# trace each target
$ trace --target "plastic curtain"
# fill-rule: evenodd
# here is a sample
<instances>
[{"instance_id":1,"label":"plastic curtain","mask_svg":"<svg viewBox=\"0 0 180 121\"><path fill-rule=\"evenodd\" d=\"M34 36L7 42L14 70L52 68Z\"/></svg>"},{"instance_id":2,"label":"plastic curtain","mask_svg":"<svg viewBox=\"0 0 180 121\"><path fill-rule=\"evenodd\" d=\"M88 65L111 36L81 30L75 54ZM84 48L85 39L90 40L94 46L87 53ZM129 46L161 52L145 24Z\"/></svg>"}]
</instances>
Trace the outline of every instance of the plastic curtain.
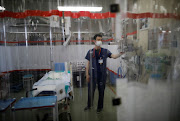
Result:
<instances>
[{"instance_id":1,"label":"plastic curtain","mask_svg":"<svg viewBox=\"0 0 180 121\"><path fill-rule=\"evenodd\" d=\"M179 32L179 18L180 12L179 5L179 1L175 0L170 2L157 0L153 1L146 1L138 0L134 1L128 0L123 0L118 3L125 6L121 8L121 13L119 13L121 17L121 23L118 27L122 26L121 30L124 35L122 40L119 42L124 46L119 48L121 49L126 53L123 58L122 61L126 63L127 74L126 77L128 78L121 78L116 81L116 85L117 97L120 97L122 103L117 109L117 120L134 121L141 121L145 120L148 121L152 120L157 121L165 120L169 121L174 120L179 120L178 111L179 103L175 103L180 100L179 93L180 93L178 80L179 74L177 73L179 62L179 34L176 33ZM170 8L169 4L173 4Z\"/></svg>"}]
</instances>

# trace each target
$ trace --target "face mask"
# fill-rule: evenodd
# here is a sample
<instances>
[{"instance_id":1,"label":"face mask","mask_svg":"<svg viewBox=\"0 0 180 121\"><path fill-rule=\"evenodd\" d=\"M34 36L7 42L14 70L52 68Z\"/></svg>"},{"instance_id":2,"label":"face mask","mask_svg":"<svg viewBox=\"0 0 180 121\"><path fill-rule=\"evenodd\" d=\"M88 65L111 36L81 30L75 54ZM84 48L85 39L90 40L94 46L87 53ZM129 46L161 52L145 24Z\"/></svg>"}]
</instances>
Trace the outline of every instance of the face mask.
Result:
<instances>
[{"instance_id":1,"label":"face mask","mask_svg":"<svg viewBox=\"0 0 180 121\"><path fill-rule=\"evenodd\" d=\"M102 45L102 41L96 41L96 46L101 46Z\"/></svg>"}]
</instances>

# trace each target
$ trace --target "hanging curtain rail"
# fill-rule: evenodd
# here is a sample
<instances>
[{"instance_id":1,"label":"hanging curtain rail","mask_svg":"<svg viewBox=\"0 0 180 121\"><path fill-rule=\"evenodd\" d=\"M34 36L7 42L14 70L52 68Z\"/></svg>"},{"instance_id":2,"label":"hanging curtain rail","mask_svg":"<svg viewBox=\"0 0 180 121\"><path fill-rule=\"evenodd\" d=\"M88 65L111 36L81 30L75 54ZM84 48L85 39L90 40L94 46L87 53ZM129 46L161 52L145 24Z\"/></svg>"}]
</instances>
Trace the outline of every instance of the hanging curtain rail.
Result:
<instances>
[{"instance_id":1,"label":"hanging curtain rail","mask_svg":"<svg viewBox=\"0 0 180 121\"><path fill-rule=\"evenodd\" d=\"M46 41L41 40L43 41L28 41L28 43L37 43L48 42L49 44L50 40L44 40ZM70 40L70 42L92 42L92 40ZM25 41L11 42L10 41L6 42L7 43L26 43L26 41ZM114 40L112 37L111 39L103 40L101 41L105 42L108 42ZM51 42L64 42L64 40L54 40ZM4 41L0 41L0 43L5 43Z\"/></svg>"},{"instance_id":2,"label":"hanging curtain rail","mask_svg":"<svg viewBox=\"0 0 180 121\"><path fill-rule=\"evenodd\" d=\"M86 34L97 33L99 32L83 32L79 31L81 32L70 32L74 34L83 33L84 34L85 33ZM44 34L48 33L49 35L49 32L27 32L28 34L32 34L36 33L40 34ZM26 32L7 32L5 33L16 34L24 34ZM52 34L62 34L62 32L52 32Z\"/></svg>"}]
</instances>

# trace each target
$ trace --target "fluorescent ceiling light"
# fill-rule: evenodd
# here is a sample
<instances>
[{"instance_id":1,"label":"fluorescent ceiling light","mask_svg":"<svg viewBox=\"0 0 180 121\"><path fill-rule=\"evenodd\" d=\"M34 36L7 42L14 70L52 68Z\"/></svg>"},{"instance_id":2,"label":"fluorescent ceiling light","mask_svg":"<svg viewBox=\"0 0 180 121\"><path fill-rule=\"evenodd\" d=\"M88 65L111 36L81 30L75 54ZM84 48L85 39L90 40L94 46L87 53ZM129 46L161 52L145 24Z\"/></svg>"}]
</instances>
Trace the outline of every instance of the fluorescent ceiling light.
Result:
<instances>
[{"instance_id":1,"label":"fluorescent ceiling light","mask_svg":"<svg viewBox=\"0 0 180 121\"><path fill-rule=\"evenodd\" d=\"M78 7L66 6L68 7L62 6L58 6L58 10L61 11L101 11L102 9L102 7Z\"/></svg>"},{"instance_id":2,"label":"fluorescent ceiling light","mask_svg":"<svg viewBox=\"0 0 180 121\"><path fill-rule=\"evenodd\" d=\"M4 7L0 6L0 10L4 11L6 9Z\"/></svg>"}]
</instances>

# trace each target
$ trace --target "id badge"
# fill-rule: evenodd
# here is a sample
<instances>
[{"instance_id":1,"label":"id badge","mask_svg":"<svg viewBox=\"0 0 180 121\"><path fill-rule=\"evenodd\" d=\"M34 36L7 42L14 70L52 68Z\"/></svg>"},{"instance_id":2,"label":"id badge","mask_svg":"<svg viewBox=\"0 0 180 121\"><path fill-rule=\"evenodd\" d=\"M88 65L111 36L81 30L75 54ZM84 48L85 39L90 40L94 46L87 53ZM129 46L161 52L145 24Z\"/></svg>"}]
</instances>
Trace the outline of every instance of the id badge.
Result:
<instances>
[{"instance_id":1,"label":"id badge","mask_svg":"<svg viewBox=\"0 0 180 121\"><path fill-rule=\"evenodd\" d=\"M100 59L98 60L99 64L103 64L103 59Z\"/></svg>"}]
</instances>

